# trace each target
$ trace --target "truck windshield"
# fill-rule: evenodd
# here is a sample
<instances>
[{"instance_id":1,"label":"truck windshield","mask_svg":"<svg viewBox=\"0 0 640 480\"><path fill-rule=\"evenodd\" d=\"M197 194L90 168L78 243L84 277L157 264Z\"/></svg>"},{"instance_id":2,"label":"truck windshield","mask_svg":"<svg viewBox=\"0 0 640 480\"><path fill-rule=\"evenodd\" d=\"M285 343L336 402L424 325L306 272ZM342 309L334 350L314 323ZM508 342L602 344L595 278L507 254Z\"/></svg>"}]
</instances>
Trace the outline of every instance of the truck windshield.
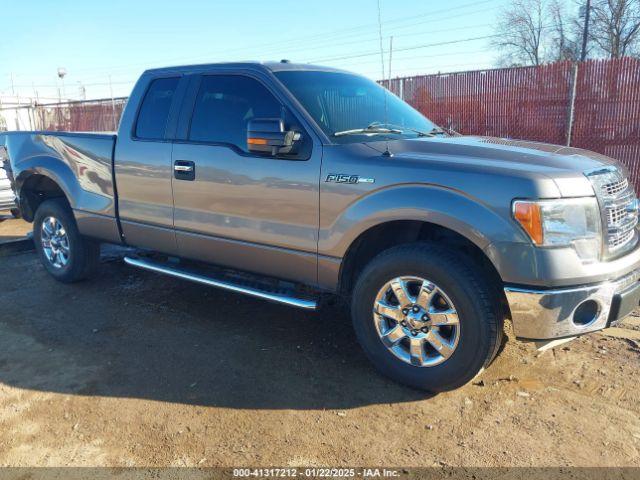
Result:
<instances>
[{"instance_id":1,"label":"truck windshield","mask_svg":"<svg viewBox=\"0 0 640 480\"><path fill-rule=\"evenodd\" d=\"M420 136L430 136L443 132L436 125L391 92L387 92L385 109L385 95L383 87L373 81L357 75L337 72L305 71L281 71L274 74L282 82L297 99L326 134L336 143L343 143L399 139Z\"/></svg>"}]
</instances>

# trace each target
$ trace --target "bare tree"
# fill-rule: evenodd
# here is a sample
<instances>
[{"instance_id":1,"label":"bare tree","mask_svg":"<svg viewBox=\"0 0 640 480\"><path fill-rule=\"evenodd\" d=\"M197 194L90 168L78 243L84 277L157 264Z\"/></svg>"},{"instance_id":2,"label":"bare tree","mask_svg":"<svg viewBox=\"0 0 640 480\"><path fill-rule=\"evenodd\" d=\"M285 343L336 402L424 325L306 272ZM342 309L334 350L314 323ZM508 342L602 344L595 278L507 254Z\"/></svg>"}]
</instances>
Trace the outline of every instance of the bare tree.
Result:
<instances>
[{"instance_id":1,"label":"bare tree","mask_svg":"<svg viewBox=\"0 0 640 480\"><path fill-rule=\"evenodd\" d=\"M611 58L619 58L627 55L638 54L637 49L640 42L640 0L593 0L591 15L592 19L589 38L605 54Z\"/></svg>"},{"instance_id":2,"label":"bare tree","mask_svg":"<svg viewBox=\"0 0 640 480\"><path fill-rule=\"evenodd\" d=\"M497 25L496 34L491 44L503 54L499 62L505 65L539 65L545 61L544 56L543 37L545 28L544 23L547 5L545 0L514 0L501 14Z\"/></svg>"},{"instance_id":3,"label":"bare tree","mask_svg":"<svg viewBox=\"0 0 640 480\"><path fill-rule=\"evenodd\" d=\"M562 0L552 0L548 6L547 13L550 22L548 35L549 37L549 59L553 61L558 61L569 60L573 61L578 59L580 54L580 47L579 43L580 33L580 26L577 19L569 14L566 2Z\"/></svg>"}]
</instances>

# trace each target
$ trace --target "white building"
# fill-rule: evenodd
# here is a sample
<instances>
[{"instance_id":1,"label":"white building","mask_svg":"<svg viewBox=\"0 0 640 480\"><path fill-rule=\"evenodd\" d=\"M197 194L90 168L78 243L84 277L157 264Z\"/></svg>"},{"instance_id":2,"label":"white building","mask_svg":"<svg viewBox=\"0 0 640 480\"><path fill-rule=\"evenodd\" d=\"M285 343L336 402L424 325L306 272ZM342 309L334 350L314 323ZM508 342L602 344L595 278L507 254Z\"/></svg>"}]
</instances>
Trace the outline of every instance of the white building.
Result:
<instances>
[{"instance_id":1,"label":"white building","mask_svg":"<svg viewBox=\"0 0 640 480\"><path fill-rule=\"evenodd\" d=\"M26 97L21 97L9 95L0 95L0 131L25 130L34 130L39 127L34 116L34 109L32 108L36 102L34 98ZM38 98L38 103L54 103L60 101L56 98Z\"/></svg>"}]
</instances>

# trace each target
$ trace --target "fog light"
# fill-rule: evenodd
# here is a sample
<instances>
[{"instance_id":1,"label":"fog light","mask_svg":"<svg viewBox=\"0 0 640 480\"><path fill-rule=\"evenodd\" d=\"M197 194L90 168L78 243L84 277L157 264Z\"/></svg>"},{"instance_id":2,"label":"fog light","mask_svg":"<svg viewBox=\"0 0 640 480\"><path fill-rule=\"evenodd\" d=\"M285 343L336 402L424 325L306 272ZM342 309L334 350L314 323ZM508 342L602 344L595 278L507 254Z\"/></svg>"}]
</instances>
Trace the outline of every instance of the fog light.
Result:
<instances>
[{"instance_id":1,"label":"fog light","mask_svg":"<svg viewBox=\"0 0 640 480\"><path fill-rule=\"evenodd\" d=\"M578 326L586 326L596 321L599 315L600 311L600 307L598 303L594 300L587 300L579 305L574 312L573 317L573 323Z\"/></svg>"}]
</instances>

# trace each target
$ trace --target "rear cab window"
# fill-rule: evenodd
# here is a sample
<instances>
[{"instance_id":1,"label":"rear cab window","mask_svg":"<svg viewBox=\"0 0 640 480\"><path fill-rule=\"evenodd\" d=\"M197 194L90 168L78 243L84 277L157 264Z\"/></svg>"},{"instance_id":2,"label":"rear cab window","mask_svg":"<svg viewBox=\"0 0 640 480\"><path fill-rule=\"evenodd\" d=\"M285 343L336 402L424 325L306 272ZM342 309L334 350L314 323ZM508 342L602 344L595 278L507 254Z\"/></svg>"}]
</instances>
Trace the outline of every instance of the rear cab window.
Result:
<instances>
[{"instance_id":1,"label":"rear cab window","mask_svg":"<svg viewBox=\"0 0 640 480\"><path fill-rule=\"evenodd\" d=\"M173 99L180 79L179 77L172 77L170 78L161 78L153 80L149 86L142 102L137 118L134 136L139 139L150 140L163 140L165 136L165 132Z\"/></svg>"}]
</instances>

